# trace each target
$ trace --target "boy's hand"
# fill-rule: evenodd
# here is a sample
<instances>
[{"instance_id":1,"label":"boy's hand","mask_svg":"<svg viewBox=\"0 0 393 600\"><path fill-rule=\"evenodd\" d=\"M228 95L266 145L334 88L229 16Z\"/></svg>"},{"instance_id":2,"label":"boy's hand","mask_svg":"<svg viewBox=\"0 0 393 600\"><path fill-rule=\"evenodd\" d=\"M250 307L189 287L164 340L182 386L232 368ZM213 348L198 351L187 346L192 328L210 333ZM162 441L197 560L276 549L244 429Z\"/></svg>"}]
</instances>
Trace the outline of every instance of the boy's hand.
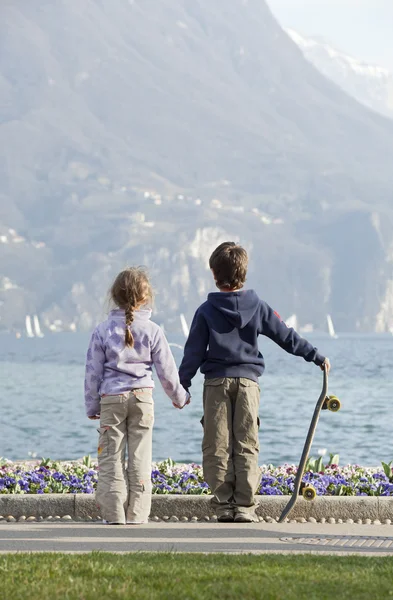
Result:
<instances>
[{"instance_id":1,"label":"boy's hand","mask_svg":"<svg viewBox=\"0 0 393 600\"><path fill-rule=\"evenodd\" d=\"M91 420L98 420L100 419L100 415L95 415L87 417Z\"/></svg>"},{"instance_id":2,"label":"boy's hand","mask_svg":"<svg viewBox=\"0 0 393 600\"><path fill-rule=\"evenodd\" d=\"M328 358L325 358L325 360L323 364L320 367L322 371L326 370L326 374L329 374L331 367L331 366L330 362Z\"/></svg>"}]
</instances>

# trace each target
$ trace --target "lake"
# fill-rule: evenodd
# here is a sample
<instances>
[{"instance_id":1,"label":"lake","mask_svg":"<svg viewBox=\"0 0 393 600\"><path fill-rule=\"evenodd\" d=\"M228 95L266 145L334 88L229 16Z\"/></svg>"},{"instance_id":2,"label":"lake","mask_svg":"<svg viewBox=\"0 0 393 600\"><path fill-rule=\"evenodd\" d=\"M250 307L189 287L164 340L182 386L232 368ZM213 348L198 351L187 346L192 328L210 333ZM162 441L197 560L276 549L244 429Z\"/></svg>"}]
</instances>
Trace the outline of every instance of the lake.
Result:
<instances>
[{"instance_id":1,"label":"lake","mask_svg":"<svg viewBox=\"0 0 393 600\"><path fill-rule=\"evenodd\" d=\"M47 334L44 338L20 339L7 335L0 336L0 456L12 459L25 459L34 454L55 459L77 459L88 453L96 457L97 423L87 419L84 412L83 384L85 355L89 334ZM322 412L312 451L313 457L322 449L340 454L340 464L351 463L374 465L393 459L392 411L393 389L393 335L341 335L338 340L314 334L309 339L333 363L328 389L342 400L342 409L339 413ZM266 361L266 371L261 379L260 434L260 463L298 462L304 441L322 383L322 370L300 358L290 356L266 338L261 338L260 347ZM155 461L169 457L182 462L201 462L202 429L199 422L202 414L202 377L198 375L192 385L192 403L182 411L176 410L163 392L156 377L155 403L156 419L154 433L153 454ZM173 352L178 363L181 359L181 351L175 348Z\"/></svg>"}]
</instances>

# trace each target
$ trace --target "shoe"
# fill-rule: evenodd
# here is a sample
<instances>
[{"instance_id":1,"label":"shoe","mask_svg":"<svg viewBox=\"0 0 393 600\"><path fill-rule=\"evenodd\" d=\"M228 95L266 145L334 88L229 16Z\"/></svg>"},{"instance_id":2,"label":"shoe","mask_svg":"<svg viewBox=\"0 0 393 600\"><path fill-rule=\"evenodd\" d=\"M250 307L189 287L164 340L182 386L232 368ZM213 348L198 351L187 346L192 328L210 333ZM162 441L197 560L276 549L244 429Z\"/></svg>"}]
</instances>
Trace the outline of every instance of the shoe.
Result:
<instances>
[{"instance_id":1,"label":"shoe","mask_svg":"<svg viewBox=\"0 0 393 600\"><path fill-rule=\"evenodd\" d=\"M218 522L227 523L234 522L234 515L233 511L228 510L224 512L223 512L217 516L217 520Z\"/></svg>"},{"instance_id":2,"label":"shoe","mask_svg":"<svg viewBox=\"0 0 393 600\"><path fill-rule=\"evenodd\" d=\"M139 525L146 524L149 522L146 520L144 521L127 521L126 524L129 525Z\"/></svg>"},{"instance_id":3,"label":"shoe","mask_svg":"<svg viewBox=\"0 0 393 600\"><path fill-rule=\"evenodd\" d=\"M251 513L237 513L234 518L234 522L237 523L253 523L260 522L258 518L255 514Z\"/></svg>"},{"instance_id":4,"label":"shoe","mask_svg":"<svg viewBox=\"0 0 393 600\"><path fill-rule=\"evenodd\" d=\"M123 522L109 522L105 520L102 520L102 523L108 525L125 525L125 523Z\"/></svg>"}]
</instances>

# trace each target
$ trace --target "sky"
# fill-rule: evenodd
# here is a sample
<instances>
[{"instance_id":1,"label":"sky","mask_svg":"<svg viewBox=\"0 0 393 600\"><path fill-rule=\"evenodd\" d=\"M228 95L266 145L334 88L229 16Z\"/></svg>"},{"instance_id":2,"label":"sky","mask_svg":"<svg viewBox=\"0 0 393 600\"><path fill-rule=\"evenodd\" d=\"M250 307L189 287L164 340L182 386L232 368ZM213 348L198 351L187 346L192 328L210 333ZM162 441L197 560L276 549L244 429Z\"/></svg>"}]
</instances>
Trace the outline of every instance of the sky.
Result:
<instances>
[{"instance_id":1,"label":"sky","mask_svg":"<svg viewBox=\"0 0 393 600\"><path fill-rule=\"evenodd\" d=\"M267 0L272 11L284 27L291 27L301 33L312 36L317 35L327 39L339 49L352 55L357 58L372 62L393 69L393 0Z\"/></svg>"}]
</instances>

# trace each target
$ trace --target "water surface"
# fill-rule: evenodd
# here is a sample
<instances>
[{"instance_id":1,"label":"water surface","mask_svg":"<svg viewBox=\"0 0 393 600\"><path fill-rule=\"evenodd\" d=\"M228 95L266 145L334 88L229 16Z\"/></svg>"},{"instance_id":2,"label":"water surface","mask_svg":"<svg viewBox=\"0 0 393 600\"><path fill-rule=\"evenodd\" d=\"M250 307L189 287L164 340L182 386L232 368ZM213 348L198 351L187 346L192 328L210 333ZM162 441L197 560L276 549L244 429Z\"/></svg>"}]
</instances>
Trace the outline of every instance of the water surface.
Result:
<instances>
[{"instance_id":1,"label":"water surface","mask_svg":"<svg viewBox=\"0 0 393 600\"><path fill-rule=\"evenodd\" d=\"M84 361L89 335L64 333L48 335L41 339L17 339L7 335L0 336L0 456L12 459L28 458L29 454L60 459L75 459L89 453L96 456L97 424L85 418L83 398ZM393 459L392 412L393 390L393 336L378 336L342 335L336 340L316 335L310 339L333 362L329 390L340 397L344 406L339 413L322 412L311 454L321 449L340 454L340 464L349 462L370 465ZM315 366L286 353L268 339L261 338L261 350L265 356L267 368L261 380L260 435L260 463L298 462L322 382L322 372ZM157 382L155 397L156 420L154 432L153 455L155 460L171 457L178 461L201 461L202 378L198 375L192 384L192 404L181 411L175 410ZM177 363L181 361L181 351L173 349Z\"/></svg>"}]
</instances>

